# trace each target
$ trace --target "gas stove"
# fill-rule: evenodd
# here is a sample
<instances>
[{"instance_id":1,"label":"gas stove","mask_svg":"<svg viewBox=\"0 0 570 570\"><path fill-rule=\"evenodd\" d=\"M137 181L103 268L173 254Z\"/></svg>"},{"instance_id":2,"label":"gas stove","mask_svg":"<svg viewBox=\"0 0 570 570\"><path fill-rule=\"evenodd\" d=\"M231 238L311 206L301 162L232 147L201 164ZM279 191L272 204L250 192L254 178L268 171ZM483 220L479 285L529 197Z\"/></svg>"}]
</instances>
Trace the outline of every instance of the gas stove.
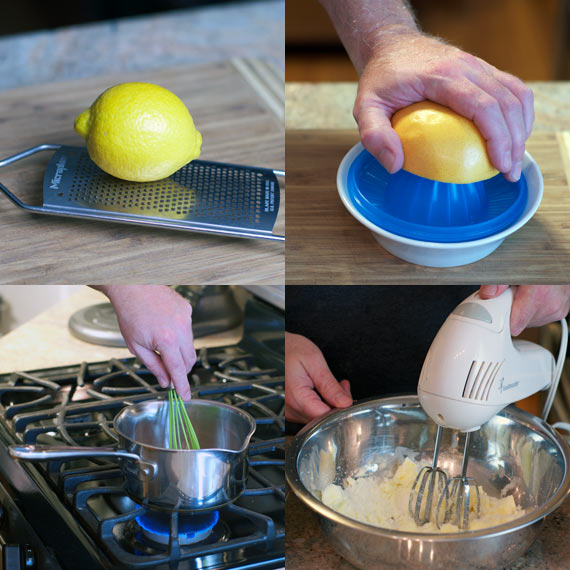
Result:
<instances>
[{"instance_id":1,"label":"gas stove","mask_svg":"<svg viewBox=\"0 0 570 570\"><path fill-rule=\"evenodd\" d=\"M156 568L160 570L280 568L284 566L284 322L282 312L254 298L246 305L243 339L235 345L199 350L197 363L189 375L193 398L217 400L243 409L254 417L257 427L248 451L249 473L245 492L235 502L216 511L189 515L182 512L159 511L134 502L126 492L118 460L97 458L52 461L32 464L15 462L8 454L7 445L14 444L89 446L108 446L118 443L112 424L115 415L127 405L161 396L163 391L152 374L137 359L116 360L0 375L0 506L0 542L3 547L4 568L66 569Z\"/></svg>"}]
</instances>

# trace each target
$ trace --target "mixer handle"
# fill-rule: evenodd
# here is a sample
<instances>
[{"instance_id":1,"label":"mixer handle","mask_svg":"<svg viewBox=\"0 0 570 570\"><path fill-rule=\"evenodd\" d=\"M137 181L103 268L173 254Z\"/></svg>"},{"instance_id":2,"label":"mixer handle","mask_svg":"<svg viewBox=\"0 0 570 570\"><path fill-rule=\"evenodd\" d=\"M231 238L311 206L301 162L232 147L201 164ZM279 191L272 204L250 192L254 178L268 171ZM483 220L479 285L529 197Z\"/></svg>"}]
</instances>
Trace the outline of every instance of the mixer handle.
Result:
<instances>
[{"instance_id":1,"label":"mixer handle","mask_svg":"<svg viewBox=\"0 0 570 570\"><path fill-rule=\"evenodd\" d=\"M510 336L510 316L513 299L513 290L510 286L500 296L490 299L481 299L478 291L474 293L467 298L455 308L452 314L479 322L484 326L495 332L501 332L505 327Z\"/></svg>"}]
</instances>

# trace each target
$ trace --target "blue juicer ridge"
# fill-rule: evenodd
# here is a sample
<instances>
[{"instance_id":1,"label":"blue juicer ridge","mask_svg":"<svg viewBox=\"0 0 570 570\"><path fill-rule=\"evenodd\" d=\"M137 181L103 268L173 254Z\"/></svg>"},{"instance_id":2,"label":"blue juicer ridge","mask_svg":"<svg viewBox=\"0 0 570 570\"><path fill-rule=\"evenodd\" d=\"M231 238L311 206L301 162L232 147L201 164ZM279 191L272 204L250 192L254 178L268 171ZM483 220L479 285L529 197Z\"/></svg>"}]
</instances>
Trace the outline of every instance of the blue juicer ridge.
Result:
<instances>
[{"instance_id":1,"label":"blue juicer ridge","mask_svg":"<svg viewBox=\"0 0 570 570\"><path fill-rule=\"evenodd\" d=\"M394 234L421 241L450 243L476 240L497 234L511 225L521 216L527 203L528 195L527 183L523 174L517 183L509 182L501 173L487 180L466 184L458 184L433 181L402 170L392 175L367 151L363 150L349 167L347 186L348 196L360 214L376 225Z\"/></svg>"}]
</instances>

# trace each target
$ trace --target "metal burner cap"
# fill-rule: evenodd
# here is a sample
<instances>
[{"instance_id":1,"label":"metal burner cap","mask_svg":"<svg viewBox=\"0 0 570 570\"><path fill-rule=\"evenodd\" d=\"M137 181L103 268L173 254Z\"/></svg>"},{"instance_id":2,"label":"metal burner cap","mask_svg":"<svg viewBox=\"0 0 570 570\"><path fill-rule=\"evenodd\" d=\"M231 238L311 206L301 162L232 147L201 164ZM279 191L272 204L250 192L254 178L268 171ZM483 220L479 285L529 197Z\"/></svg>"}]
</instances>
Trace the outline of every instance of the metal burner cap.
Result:
<instances>
[{"instance_id":1,"label":"metal burner cap","mask_svg":"<svg viewBox=\"0 0 570 570\"><path fill-rule=\"evenodd\" d=\"M121 347L126 347L126 343L120 331L117 316L111 303L103 303L83 308L74 313L70 318L68 325L71 332L74 336L84 341L104 346Z\"/></svg>"}]
</instances>

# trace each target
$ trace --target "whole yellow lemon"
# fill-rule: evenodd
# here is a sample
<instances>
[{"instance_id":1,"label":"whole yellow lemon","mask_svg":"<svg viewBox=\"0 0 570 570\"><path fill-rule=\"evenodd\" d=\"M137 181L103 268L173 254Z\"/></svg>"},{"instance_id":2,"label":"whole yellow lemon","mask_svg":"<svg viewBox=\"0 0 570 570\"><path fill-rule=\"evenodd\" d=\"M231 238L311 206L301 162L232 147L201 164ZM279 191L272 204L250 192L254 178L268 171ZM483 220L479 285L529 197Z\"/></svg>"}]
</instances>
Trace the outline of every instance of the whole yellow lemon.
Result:
<instances>
[{"instance_id":1,"label":"whole yellow lemon","mask_svg":"<svg viewBox=\"0 0 570 570\"><path fill-rule=\"evenodd\" d=\"M487 179L499 173L490 162L487 152L485 140L474 123L470 120L441 105L428 101L424 101L411 105L396 112L392 118L392 125L402 141L404 156L404 169L417 175L437 181L465 184Z\"/></svg>"},{"instance_id":2,"label":"whole yellow lemon","mask_svg":"<svg viewBox=\"0 0 570 570\"><path fill-rule=\"evenodd\" d=\"M151 83L122 83L109 88L100 95L91 106L76 117L74 127L77 133L86 139L88 153L93 161L104 171L118 178L133 181L153 181L167 177L200 155L202 139L187 108L179 98L167 89Z\"/></svg>"}]
</instances>

